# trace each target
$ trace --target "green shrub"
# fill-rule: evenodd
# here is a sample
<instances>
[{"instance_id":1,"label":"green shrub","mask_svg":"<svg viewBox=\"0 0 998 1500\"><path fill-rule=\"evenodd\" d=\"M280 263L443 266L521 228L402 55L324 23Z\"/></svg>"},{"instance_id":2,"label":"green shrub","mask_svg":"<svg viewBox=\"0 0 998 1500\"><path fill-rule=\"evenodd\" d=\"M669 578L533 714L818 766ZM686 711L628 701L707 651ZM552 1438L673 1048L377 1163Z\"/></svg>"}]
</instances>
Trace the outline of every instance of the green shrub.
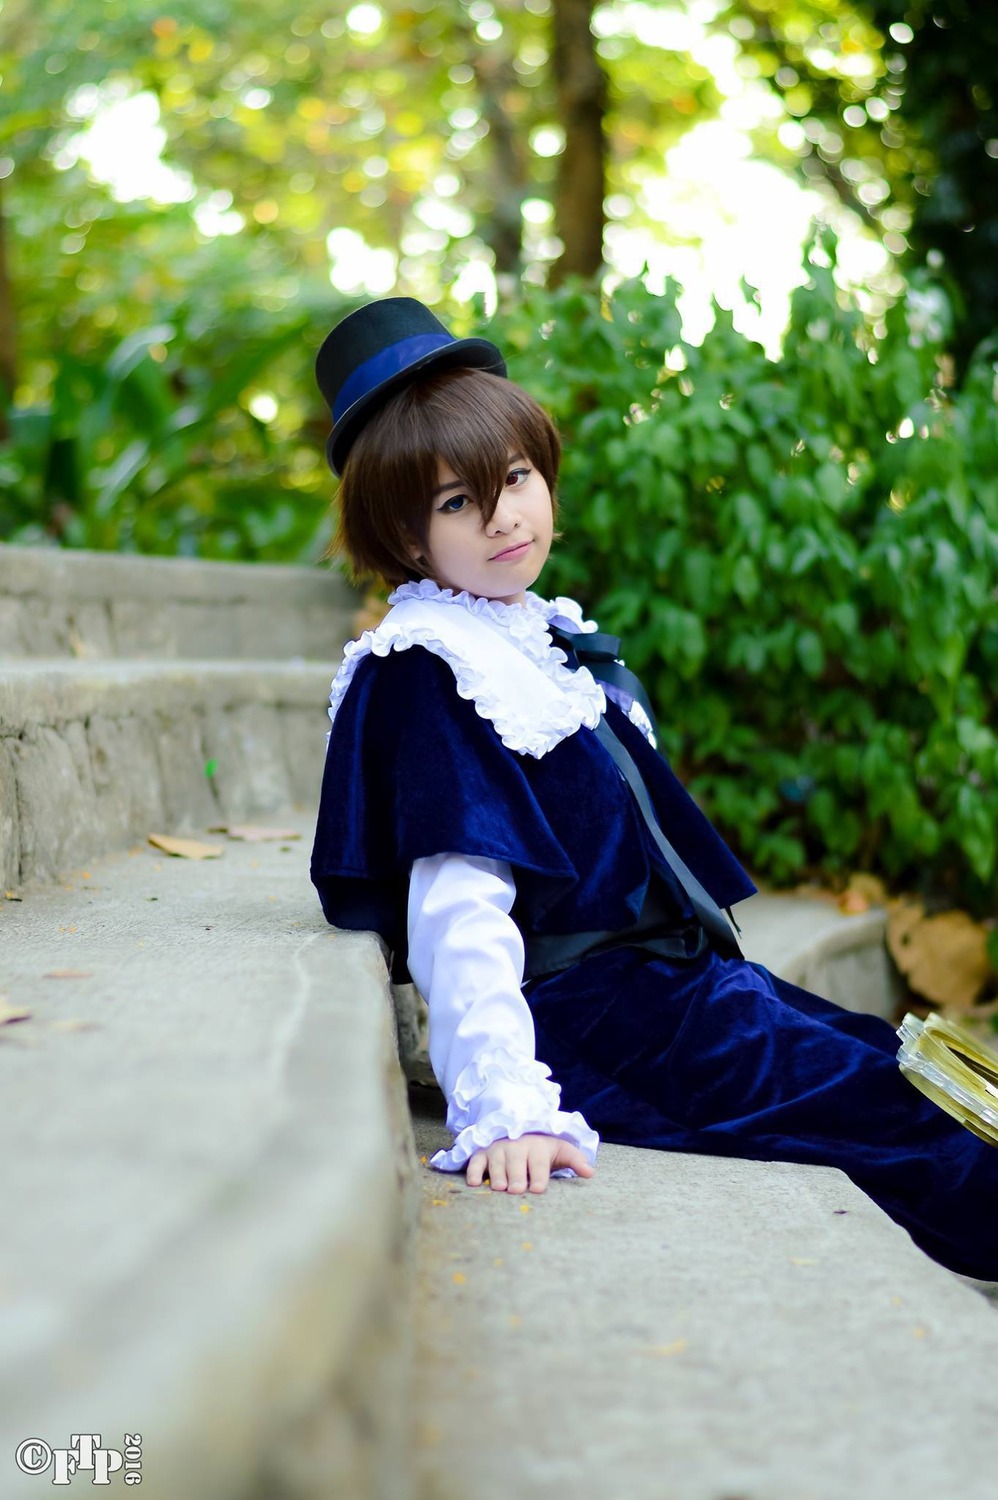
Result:
<instances>
[{"instance_id":1,"label":"green shrub","mask_svg":"<svg viewBox=\"0 0 998 1500\"><path fill-rule=\"evenodd\" d=\"M3 412L9 435L0 445L0 541L241 560L313 560L322 550L329 528L321 495L329 480L320 449L326 423L320 420L314 440L303 444L299 433L301 396L282 402L282 420L272 426L254 416L246 404L247 393L258 387L298 391L311 400L310 316L302 308L276 319L246 310L231 312L227 324L198 332L176 320L156 322L118 338L61 349L44 397L29 404L11 405Z\"/></svg>"},{"instance_id":2,"label":"green shrub","mask_svg":"<svg viewBox=\"0 0 998 1500\"><path fill-rule=\"evenodd\" d=\"M562 531L539 587L544 594L576 594L605 628L623 637L625 660L644 680L659 715L661 748L758 877L777 884L860 869L879 872L892 882L986 910L995 893L998 772L994 682L998 668L998 451L993 352L982 348L962 391L949 397L939 385L940 350L932 338L912 332L904 303L889 312L883 337L872 339L858 310L835 287L826 244L813 249L809 283L795 292L783 355L774 363L721 312L701 348L682 343L674 289L655 297L637 281L622 284L609 300L580 285L527 293L522 303L493 320L486 331L508 352L510 372L554 413L566 445L560 492Z\"/></svg>"}]
</instances>

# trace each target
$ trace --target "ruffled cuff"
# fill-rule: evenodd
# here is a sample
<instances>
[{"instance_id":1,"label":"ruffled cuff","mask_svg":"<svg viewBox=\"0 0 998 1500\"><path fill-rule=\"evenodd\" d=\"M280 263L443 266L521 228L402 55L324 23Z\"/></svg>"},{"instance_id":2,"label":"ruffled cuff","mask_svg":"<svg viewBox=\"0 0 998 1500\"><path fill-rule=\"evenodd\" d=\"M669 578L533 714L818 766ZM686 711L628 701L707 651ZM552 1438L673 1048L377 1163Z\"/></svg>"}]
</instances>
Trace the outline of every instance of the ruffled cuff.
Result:
<instances>
[{"instance_id":1,"label":"ruffled cuff","mask_svg":"<svg viewBox=\"0 0 998 1500\"><path fill-rule=\"evenodd\" d=\"M447 1125L457 1135L451 1150L437 1152L428 1164L440 1171L460 1171L475 1152L502 1138L517 1139L530 1132L554 1136L578 1147L593 1166L600 1138L580 1113L560 1110L561 1088L550 1079L550 1068L535 1059L516 1055L505 1048L484 1049L458 1076L448 1107ZM554 1177L573 1177L577 1175L571 1168L562 1168L550 1174Z\"/></svg>"}]
</instances>

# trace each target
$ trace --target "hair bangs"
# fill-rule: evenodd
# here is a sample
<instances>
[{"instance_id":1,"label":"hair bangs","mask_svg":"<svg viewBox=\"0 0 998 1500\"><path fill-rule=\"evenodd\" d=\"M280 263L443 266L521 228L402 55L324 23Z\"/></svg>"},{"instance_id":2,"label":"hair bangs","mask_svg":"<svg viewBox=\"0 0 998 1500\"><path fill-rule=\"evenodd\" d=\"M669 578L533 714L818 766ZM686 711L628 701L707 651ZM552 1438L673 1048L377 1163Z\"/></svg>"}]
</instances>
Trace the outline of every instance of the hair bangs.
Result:
<instances>
[{"instance_id":1,"label":"hair bangs","mask_svg":"<svg viewBox=\"0 0 998 1500\"><path fill-rule=\"evenodd\" d=\"M355 582L371 573L393 586L422 576L409 555L411 541L425 547L441 459L449 465L487 522L492 518L509 472L511 456L520 455L538 469L548 485L557 516L555 493L561 444L549 416L523 389L506 379L481 370L462 367L438 372L405 386L372 415L355 440L345 464L339 492L340 519L331 550L346 555Z\"/></svg>"}]
</instances>

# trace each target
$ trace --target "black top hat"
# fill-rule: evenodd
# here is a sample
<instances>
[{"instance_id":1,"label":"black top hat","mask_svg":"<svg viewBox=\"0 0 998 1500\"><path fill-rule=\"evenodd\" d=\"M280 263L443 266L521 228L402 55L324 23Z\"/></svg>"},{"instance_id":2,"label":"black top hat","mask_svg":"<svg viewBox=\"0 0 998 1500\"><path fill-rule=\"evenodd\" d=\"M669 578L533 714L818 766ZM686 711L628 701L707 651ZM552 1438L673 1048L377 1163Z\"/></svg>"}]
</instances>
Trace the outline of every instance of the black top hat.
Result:
<instances>
[{"instance_id":1,"label":"black top hat","mask_svg":"<svg viewBox=\"0 0 998 1500\"><path fill-rule=\"evenodd\" d=\"M388 397L424 371L455 367L473 367L506 377L506 365L497 347L482 338L455 339L430 310L414 298L394 297L372 302L348 315L328 334L317 354L315 369L319 388L331 412L334 427L326 443L327 458L334 473L340 476L351 446L362 428Z\"/></svg>"}]
</instances>

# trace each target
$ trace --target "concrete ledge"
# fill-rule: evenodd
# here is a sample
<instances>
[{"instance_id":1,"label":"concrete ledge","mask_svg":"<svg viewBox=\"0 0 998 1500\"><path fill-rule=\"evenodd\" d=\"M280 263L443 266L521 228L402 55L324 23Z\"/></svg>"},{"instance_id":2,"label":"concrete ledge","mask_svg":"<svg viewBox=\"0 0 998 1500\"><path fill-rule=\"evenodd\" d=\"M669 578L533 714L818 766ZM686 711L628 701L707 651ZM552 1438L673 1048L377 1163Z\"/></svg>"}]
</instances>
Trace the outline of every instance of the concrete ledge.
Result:
<instances>
[{"instance_id":1,"label":"concrete ledge","mask_svg":"<svg viewBox=\"0 0 998 1500\"><path fill-rule=\"evenodd\" d=\"M785 958L781 972L792 983L822 995L849 1010L870 1012L895 1020L906 989L886 949L886 912L879 908L864 914L846 918L846 925L822 932L809 943Z\"/></svg>"},{"instance_id":2,"label":"concrete ledge","mask_svg":"<svg viewBox=\"0 0 998 1500\"><path fill-rule=\"evenodd\" d=\"M992 1373L998 1353L998 1320L980 1293L923 1256L902 1231L837 1170L702 1157L602 1144L592 1179L553 1181L544 1195L506 1195L437 1173L425 1177L416 1326L423 1368L416 1455L420 1495L522 1500L736 1500L992 1500L996 1409ZM415 1123L418 1150L427 1157L451 1139L427 1098Z\"/></svg>"},{"instance_id":3,"label":"concrete ledge","mask_svg":"<svg viewBox=\"0 0 998 1500\"><path fill-rule=\"evenodd\" d=\"M325 714L331 671L326 665L264 661L196 663L27 663L0 667L0 888L59 877L62 873L153 832L175 832L224 820L266 815L295 803L317 805L328 720Z\"/></svg>"},{"instance_id":4,"label":"concrete ledge","mask_svg":"<svg viewBox=\"0 0 998 1500\"><path fill-rule=\"evenodd\" d=\"M339 573L324 569L261 564L242 564L0 545L0 657L64 656L92 659L102 657L308 657L333 659L353 632L352 619L360 598Z\"/></svg>"},{"instance_id":5,"label":"concrete ledge","mask_svg":"<svg viewBox=\"0 0 998 1500\"><path fill-rule=\"evenodd\" d=\"M0 1028L0 1183L5 1223L0 1267L0 1494L19 1500L52 1480L18 1475L12 1458L17 1442L33 1435L65 1447L72 1432L96 1432L119 1449L125 1432L143 1434L143 1493L161 1500L403 1500L410 1495L411 1281L416 1204L415 1161L383 954L371 935L335 933L323 923L306 875L306 839L292 846L228 844L223 859L198 865L144 853L112 857L64 890L44 890L0 907L7 999L31 1010L30 1020ZM43 977L68 968L76 979Z\"/></svg>"}]
</instances>

